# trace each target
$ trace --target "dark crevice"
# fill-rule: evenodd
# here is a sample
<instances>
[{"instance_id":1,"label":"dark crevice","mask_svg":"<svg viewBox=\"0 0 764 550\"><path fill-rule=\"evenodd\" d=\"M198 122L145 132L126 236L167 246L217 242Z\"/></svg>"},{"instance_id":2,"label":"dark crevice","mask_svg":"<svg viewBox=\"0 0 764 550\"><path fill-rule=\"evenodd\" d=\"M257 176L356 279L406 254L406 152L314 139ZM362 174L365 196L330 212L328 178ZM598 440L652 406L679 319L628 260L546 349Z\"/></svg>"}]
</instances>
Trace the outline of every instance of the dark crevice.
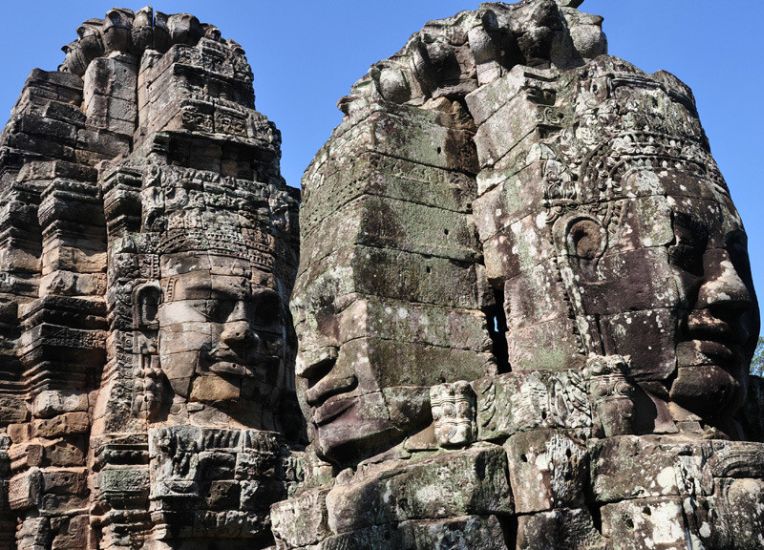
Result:
<instances>
[{"instance_id":1,"label":"dark crevice","mask_svg":"<svg viewBox=\"0 0 764 550\"><path fill-rule=\"evenodd\" d=\"M602 355L610 355L615 353L611 346L609 346L609 340L604 337L603 332L603 325L599 314L595 314L594 318L597 330L597 334L598 340L595 344L595 346L598 342L599 346L598 353Z\"/></svg>"},{"instance_id":2,"label":"dark crevice","mask_svg":"<svg viewBox=\"0 0 764 550\"><path fill-rule=\"evenodd\" d=\"M601 534L603 529L602 523L601 510L600 506L592 503L587 503L587 507L589 511L594 528Z\"/></svg>"},{"instance_id":3,"label":"dark crevice","mask_svg":"<svg viewBox=\"0 0 764 550\"><path fill-rule=\"evenodd\" d=\"M590 480L586 485L584 489L585 507L589 512L593 527L601 535L603 535L603 529L601 509L601 505L597 503L595 495L594 496L593 486Z\"/></svg>"},{"instance_id":4,"label":"dark crevice","mask_svg":"<svg viewBox=\"0 0 764 550\"><path fill-rule=\"evenodd\" d=\"M487 320L488 330L492 343L492 352L496 360L498 369L498 373L506 373L511 371L511 367L509 363L508 348L506 334L508 331L506 315L504 309L504 292L502 287L495 287L493 291L494 293L494 303L490 306L485 308L484 312Z\"/></svg>"},{"instance_id":5,"label":"dark crevice","mask_svg":"<svg viewBox=\"0 0 764 550\"><path fill-rule=\"evenodd\" d=\"M516 515L498 515L497 517L502 529L504 536L504 541L507 548L513 550L517 548L518 526L518 520Z\"/></svg>"}]
</instances>

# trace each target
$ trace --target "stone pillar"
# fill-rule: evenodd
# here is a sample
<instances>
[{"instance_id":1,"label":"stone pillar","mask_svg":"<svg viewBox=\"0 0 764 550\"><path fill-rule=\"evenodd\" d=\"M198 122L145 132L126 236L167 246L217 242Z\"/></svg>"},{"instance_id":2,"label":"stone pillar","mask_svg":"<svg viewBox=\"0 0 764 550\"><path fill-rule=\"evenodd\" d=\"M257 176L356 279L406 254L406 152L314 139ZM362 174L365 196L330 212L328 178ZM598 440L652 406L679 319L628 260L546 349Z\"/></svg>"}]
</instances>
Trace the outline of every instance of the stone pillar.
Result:
<instances>
[{"instance_id":1,"label":"stone pillar","mask_svg":"<svg viewBox=\"0 0 764 550\"><path fill-rule=\"evenodd\" d=\"M112 57L100 57L90 63L83 77L83 110L87 118L87 123L89 127L102 129L131 137L136 128L138 111L137 88L138 61L128 53Z\"/></svg>"},{"instance_id":2,"label":"stone pillar","mask_svg":"<svg viewBox=\"0 0 764 550\"><path fill-rule=\"evenodd\" d=\"M146 10L111 9L103 20L87 20L77 31L79 38L65 47L66 58L58 72L33 71L0 142L0 259L0 523L13 513L19 528L4 529L0 544L11 545L14 535L18 549L89 548L128 549L148 544L176 546L224 538L231 544L262 547L271 545L268 508L298 479L288 447L304 437L295 402L292 366L294 340L286 306L296 267L296 194L287 190L278 168L280 137L274 125L254 110L251 70L239 45L222 39L218 30L188 14L166 15ZM199 476L200 494L150 498L149 478L174 452L150 455L150 436L155 424L174 432L209 430L199 447L211 454ZM203 319L202 336L185 341L182 333L190 316ZM267 465L256 464L260 437L269 438ZM179 340L190 362L176 361L178 349L159 345ZM212 126L195 124L195 108L211 115ZM173 375L188 366L185 392ZM159 319L177 292L183 303ZM208 467L222 476L207 484ZM217 262L214 274L203 262ZM190 531L179 525L188 519Z\"/></svg>"}]
</instances>

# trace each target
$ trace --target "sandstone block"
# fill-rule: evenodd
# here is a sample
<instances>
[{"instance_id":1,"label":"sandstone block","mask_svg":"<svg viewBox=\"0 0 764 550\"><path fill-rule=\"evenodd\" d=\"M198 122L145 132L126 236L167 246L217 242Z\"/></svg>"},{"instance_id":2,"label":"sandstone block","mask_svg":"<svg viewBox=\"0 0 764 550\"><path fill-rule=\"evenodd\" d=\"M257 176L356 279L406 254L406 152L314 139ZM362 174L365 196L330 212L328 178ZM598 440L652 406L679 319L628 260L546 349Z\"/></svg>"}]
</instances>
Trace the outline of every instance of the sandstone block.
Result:
<instances>
[{"instance_id":1,"label":"sandstone block","mask_svg":"<svg viewBox=\"0 0 764 550\"><path fill-rule=\"evenodd\" d=\"M494 446L485 446L450 453L387 472L382 476L345 485L338 485L327 494L328 523L333 532L342 533L356 529L411 519L440 519L464 515L486 515L512 512L512 504L506 472L506 459L501 448Z\"/></svg>"},{"instance_id":2,"label":"sandstone block","mask_svg":"<svg viewBox=\"0 0 764 550\"><path fill-rule=\"evenodd\" d=\"M595 527L589 511L585 509L567 509L563 508L549 511L518 516L517 549L532 550L539 548L560 548L580 550L603 550L609 547L607 541Z\"/></svg>"},{"instance_id":3,"label":"sandstone block","mask_svg":"<svg viewBox=\"0 0 764 550\"><path fill-rule=\"evenodd\" d=\"M274 534L278 542L285 544L287 548L300 547L317 544L332 534L329 528L326 501L328 489L320 488L308 490L287 500L274 504L271 509L271 518Z\"/></svg>"},{"instance_id":4,"label":"sandstone block","mask_svg":"<svg viewBox=\"0 0 764 550\"><path fill-rule=\"evenodd\" d=\"M557 508L578 508L584 504L584 494L588 479L588 454L584 445L563 431L553 430L537 430L518 434L511 436L505 445L509 464L509 474L517 513L523 514L551 510Z\"/></svg>"}]
</instances>

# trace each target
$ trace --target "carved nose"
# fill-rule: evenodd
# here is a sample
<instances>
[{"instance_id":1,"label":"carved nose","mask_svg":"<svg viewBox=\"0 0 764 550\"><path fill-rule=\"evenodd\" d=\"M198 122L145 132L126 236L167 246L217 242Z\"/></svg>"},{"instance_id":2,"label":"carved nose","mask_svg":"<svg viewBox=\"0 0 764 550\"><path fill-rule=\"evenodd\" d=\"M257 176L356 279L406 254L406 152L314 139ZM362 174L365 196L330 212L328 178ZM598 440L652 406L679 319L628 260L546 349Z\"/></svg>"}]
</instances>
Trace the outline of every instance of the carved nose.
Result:
<instances>
[{"instance_id":1,"label":"carved nose","mask_svg":"<svg viewBox=\"0 0 764 550\"><path fill-rule=\"evenodd\" d=\"M334 365L338 356L338 348L334 346L325 346L316 350L310 351L303 349L298 355L296 367L296 375L303 378L307 379L310 383L314 383L328 373Z\"/></svg>"},{"instance_id":2,"label":"carved nose","mask_svg":"<svg viewBox=\"0 0 764 550\"><path fill-rule=\"evenodd\" d=\"M714 272L699 288L698 306L724 310L741 312L750 308L752 301L748 288L740 277L733 264L728 257L724 257L715 267Z\"/></svg>"},{"instance_id":3,"label":"carved nose","mask_svg":"<svg viewBox=\"0 0 764 550\"><path fill-rule=\"evenodd\" d=\"M253 340L254 334L250 328L249 323L243 321L227 322L223 331L221 334L221 340L228 345L237 344Z\"/></svg>"}]
</instances>

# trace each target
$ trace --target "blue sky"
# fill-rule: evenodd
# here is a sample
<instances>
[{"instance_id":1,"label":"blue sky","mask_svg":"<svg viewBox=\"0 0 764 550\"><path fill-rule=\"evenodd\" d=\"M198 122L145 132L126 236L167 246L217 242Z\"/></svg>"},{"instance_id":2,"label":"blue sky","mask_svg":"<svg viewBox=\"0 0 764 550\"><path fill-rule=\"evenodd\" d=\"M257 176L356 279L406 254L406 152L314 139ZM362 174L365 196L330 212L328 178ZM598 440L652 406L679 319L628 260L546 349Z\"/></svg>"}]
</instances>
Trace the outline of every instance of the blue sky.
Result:
<instances>
[{"instance_id":1,"label":"blue sky","mask_svg":"<svg viewBox=\"0 0 764 550\"><path fill-rule=\"evenodd\" d=\"M156 9L170 13L186 11L220 27L224 35L243 44L254 70L257 107L281 128L284 140L282 170L289 183L297 185L305 167L341 119L335 103L374 61L388 57L428 20L479 6L474 0L392 0L373 2L369 0L307 0L284 2L269 0L158 0L151 5ZM693 88L714 153L726 177L749 234L749 246L757 289L764 297L764 171L759 163L764 155L764 111L758 104L764 89L764 54L760 24L764 17L764 2L757 0L727 0L722 3L709 0L587 0L581 9L604 16L611 52L651 72L661 68L673 72ZM1 2L0 15L6 24L0 38L0 68L4 77L0 92L0 118L6 118L31 68L54 69L62 59L60 47L74 38L77 25L86 18L99 17L120 0L82 0L70 1ZM134 9L146 4L125 0L120 5Z\"/></svg>"}]
</instances>

